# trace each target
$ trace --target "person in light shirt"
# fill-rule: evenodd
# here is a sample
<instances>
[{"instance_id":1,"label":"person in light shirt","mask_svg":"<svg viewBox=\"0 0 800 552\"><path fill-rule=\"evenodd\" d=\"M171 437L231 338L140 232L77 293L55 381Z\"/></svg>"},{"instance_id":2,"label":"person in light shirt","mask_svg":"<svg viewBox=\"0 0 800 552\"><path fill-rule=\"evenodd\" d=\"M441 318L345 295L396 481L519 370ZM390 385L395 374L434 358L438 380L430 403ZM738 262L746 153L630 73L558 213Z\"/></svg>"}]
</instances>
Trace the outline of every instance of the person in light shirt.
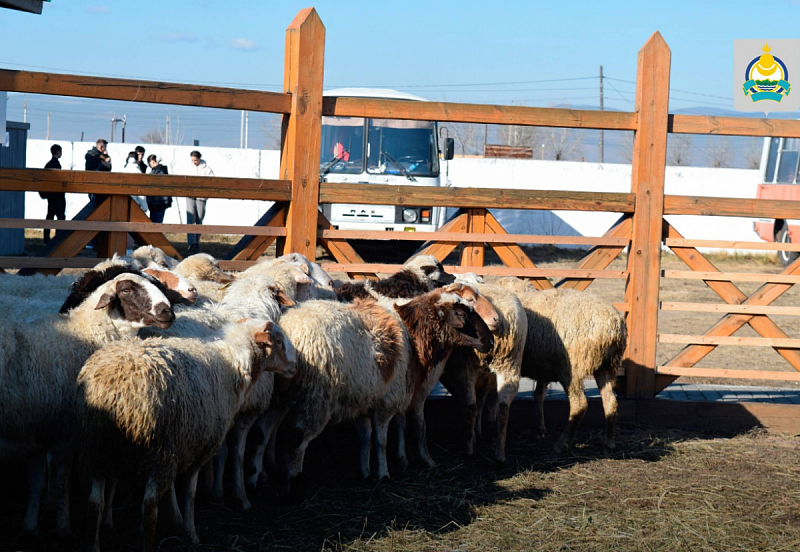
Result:
<instances>
[{"instance_id":1,"label":"person in light shirt","mask_svg":"<svg viewBox=\"0 0 800 552\"><path fill-rule=\"evenodd\" d=\"M186 208L187 224L202 224L206 211L206 206L207 198L186 198ZM192 168L188 174L195 176L214 176L214 172L202 158L201 152L195 150L190 153ZM187 234L188 248L189 252L195 252L199 251L200 234Z\"/></svg>"}]
</instances>

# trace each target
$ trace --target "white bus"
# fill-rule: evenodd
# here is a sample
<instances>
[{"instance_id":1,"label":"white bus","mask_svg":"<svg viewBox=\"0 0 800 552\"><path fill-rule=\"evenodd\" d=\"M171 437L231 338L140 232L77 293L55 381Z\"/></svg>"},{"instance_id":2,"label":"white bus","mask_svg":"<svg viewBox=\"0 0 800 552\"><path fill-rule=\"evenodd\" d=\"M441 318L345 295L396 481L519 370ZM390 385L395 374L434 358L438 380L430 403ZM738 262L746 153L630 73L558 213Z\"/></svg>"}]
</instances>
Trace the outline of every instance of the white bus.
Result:
<instances>
[{"instance_id":1,"label":"white bus","mask_svg":"<svg viewBox=\"0 0 800 552\"><path fill-rule=\"evenodd\" d=\"M384 119L370 119L351 117L322 117L320 169L320 182L327 182L422 186L448 186L446 164L453 156L453 138L444 139L444 151L440 158L437 122ZM322 204L322 212L335 228L346 230L411 231L435 231L444 223L445 207L348 204ZM352 97L427 101L414 95L387 89L346 88L327 91L324 95L330 97Z\"/></svg>"}]
</instances>

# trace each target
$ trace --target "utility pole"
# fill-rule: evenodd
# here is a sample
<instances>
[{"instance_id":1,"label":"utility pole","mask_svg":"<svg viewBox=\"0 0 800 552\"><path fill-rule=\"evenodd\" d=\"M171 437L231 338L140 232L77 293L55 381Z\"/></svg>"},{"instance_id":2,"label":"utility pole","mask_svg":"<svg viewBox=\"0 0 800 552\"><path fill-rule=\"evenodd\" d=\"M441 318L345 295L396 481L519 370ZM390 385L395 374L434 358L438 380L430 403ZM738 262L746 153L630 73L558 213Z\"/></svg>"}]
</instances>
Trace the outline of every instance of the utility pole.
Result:
<instances>
[{"instance_id":1,"label":"utility pole","mask_svg":"<svg viewBox=\"0 0 800 552\"><path fill-rule=\"evenodd\" d=\"M23 121L25 123L27 123L27 98L24 102L24 106Z\"/></svg>"},{"instance_id":2,"label":"utility pole","mask_svg":"<svg viewBox=\"0 0 800 552\"><path fill-rule=\"evenodd\" d=\"M165 144L170 146L171 140L170 117L169 113L168 112L166 115L165 137Z\"/></svg>"},{"instance_id":3,"label":"utility pole","mask_svg":"<svg viewBox=\"0 0 800 552\"><path fill-rule=\"evenodd\" d=\"M600 83L600 94L599 99L600 111L604 111L603 94L603 68L601 64L600 69L599 77ZM604 162L604 135L603 130L600 130L599 141L599 162L602 163Z\"/></svg>"},{"instance_id":4,"label":"utility pole","mask_svg":"<svg viewBox=\"0 0 800 552\"><path fill-rule=\"evenodd\" d=\"M47 118L47 125L46 136L46 140L49 140L50 138L50 126L51 112L48 111Z\"/></svg>"},{"instance_id":5,"label":"utility pole","mask_svg":"<svg viewBox=\"0 0 800 552\"><path fill-rule=\"evenodd\" d=\"M245 113L243 109L241 112L240 134L240 148L241 150L244 146L244 133Z\"/></svg>"},{"instance_id":6,"label":"utility pole","mask_svg":"<svg viewBox=\"0 0 800 552\"><path fill-rule=\"evenodd\" d=\"M249 112L245 112L245 120L244 141L244 148L247 149L248 147L249 124Z\"/></svg>"},{"instance_id":7,"label":"utility pole","mask_svg":"<svg viewBox=\"0 0 800 552\"><path fill-rule=\"evenodd\" d=\"M116 123L123 122L123 119L118 118L116 115L111 119L111 137L110 142L114 142L115 128ZM124 138L124 134L123 133L123 138ZM123 140L124 143L124 139Z\"/></svg>"},{"instance_id":8,"label":"utility pole","mask_svg":"<svg viewBox=\"0 0 800 552\"><path fill-rule=\"evenodd\" d=\"M125 143L126 125L126 116L124 113L122 120L122 143Z\"/></svg>"}]
</instances>

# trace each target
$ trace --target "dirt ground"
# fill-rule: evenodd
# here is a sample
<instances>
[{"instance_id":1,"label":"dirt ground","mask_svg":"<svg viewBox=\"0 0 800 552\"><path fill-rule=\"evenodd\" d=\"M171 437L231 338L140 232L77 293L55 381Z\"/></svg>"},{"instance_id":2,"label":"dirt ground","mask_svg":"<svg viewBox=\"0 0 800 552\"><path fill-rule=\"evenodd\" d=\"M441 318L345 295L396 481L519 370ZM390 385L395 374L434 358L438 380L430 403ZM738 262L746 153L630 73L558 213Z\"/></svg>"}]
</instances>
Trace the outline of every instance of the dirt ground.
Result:
<instances>
[{"instance_id":1,"label":"dirt ground","mask_svg":"<svg viewBox=\"0 0 800 552\"><path fill-rule=\"evenodd\" d=\"M199 499L196 519L202 544L194 549L164 530L159 550L250 551L499 551L528 550L559 551L662 551L693 550L800 551L800 436L777 436L759 432L729 437L624 427L619 432L618 451L613 457L602 457L601 433L584 429L578 433L574 454L559 457L552 453L556 430L540 443L525 429L510 432L507 464L499 469L485 455L489 448L482 444L475 459L466 461L450 432L431 431L431 450L439 464L432 472L414 465L390 483L362 482L357 478L357 443L350 429L324 435L310 445L301 491L289 499L276 499L269 486L252 495L253 509L245 514ZM58 548L45 529L43 540L24 540L19 531L24 504L20 473L0 474L6 499L0 502L0 550L73 549L75 541ZM116 530L102 534L103 550L135 550L141 494L121 485L115 504ZM85 482L77 479L73 499L74 529L82 535L87 491ZM52 528L52 511L47 512L43 528Z\"/></svg>"}]
</instances>

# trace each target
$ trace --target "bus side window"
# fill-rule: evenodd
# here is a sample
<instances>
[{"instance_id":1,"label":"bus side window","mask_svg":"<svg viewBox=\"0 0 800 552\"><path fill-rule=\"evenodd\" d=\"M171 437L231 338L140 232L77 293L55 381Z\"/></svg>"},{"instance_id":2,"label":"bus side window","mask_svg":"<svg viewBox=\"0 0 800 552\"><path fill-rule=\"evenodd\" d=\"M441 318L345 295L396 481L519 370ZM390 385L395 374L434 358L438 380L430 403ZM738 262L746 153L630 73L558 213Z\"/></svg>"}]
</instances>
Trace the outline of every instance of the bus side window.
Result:
<instances>
[{"instance_id":1,"label":"bus side window","mask_svg":"<svg viewBox=\"0 0 800 552\"><path fill-rule=\"evenodd\" d=\"M800 146L800 140L796 139L785 139L783 149L781 153L777 177L777 182L782 183L794 183L797 172L798 157Z\"/></svg>"},{"instance_id":2,"label":"bus side window","mask_svg":"<svg viewBox=\"0 0 800 552\"><path fill-rule=\"evenodd\" d=\"M780 143L780 138L771 138L770 143L766 172L764 180L766 184L774 182L775 176L775 170L778 154L778 150Z\"/></svg>"}]
</instances>

